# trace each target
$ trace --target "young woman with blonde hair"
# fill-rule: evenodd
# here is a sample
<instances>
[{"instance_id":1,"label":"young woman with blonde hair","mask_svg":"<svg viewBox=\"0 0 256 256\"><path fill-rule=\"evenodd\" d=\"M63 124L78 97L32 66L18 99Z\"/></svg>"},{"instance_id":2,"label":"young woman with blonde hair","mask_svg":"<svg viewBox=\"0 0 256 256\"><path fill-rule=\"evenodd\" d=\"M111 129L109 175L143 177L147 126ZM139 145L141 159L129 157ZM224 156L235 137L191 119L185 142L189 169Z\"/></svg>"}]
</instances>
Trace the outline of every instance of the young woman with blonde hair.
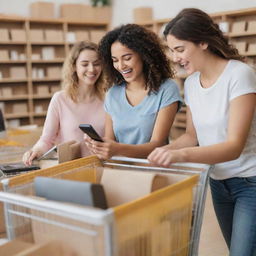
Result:
<instances>
[{"instance_id":1,"label":"young woman with blonde hair","mask_svg":"<svg viewBox=\"0 0 256 256\"><path fill-rule=\"evenodd\" d=\"M31 166L32 160L39 157L53 146L53 145L72 140L80 142L83 141L84 134L79 128L79 124L84 123L89 123L93 125L96 130L100 135L104 135L104 123L105 119L103 106L104 90L104 86L101 61L98 54L98 46L94 43L82 41L74 45L64 63L63 68L63 83L62 81L63 90L56 92L53 96L49 105L42 135L37 143L33 147L33 148L25 153L23 157L24 163ZM84 156L88 155L89 153L84 142L81 145L81 155Z\"/></svg>"}]
</instances>

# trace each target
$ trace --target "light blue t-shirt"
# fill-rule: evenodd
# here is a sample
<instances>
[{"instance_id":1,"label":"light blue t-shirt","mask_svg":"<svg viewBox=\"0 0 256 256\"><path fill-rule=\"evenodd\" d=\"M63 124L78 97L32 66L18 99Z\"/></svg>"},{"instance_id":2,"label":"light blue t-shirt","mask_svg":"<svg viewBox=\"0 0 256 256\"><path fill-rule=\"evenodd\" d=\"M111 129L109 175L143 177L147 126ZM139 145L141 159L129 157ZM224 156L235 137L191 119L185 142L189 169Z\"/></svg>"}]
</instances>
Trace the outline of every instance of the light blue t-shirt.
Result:
<instances>
[{"instance_id":1,"label":"light blue t-shirt","mask_svg":"<svg viewBox=\"0 0 256 256\"><path fill-rule=\"evenodd\" d=\"M175 102L179 101L179 107L181 106L182 100L180 96L178 87L175 82L169 79L162 83L157 92L152 92L144 98L141 103L133 107L128 101L126 95L126 84L124 83L121 85L116 85L109 89L106 95L104 106L106 112L110 115L112 119L114 132L115 136L117 142L128 144L143 144L149 142L151 138L154 126L158 111L163 108Z\"/></svg>"}]
</instances>

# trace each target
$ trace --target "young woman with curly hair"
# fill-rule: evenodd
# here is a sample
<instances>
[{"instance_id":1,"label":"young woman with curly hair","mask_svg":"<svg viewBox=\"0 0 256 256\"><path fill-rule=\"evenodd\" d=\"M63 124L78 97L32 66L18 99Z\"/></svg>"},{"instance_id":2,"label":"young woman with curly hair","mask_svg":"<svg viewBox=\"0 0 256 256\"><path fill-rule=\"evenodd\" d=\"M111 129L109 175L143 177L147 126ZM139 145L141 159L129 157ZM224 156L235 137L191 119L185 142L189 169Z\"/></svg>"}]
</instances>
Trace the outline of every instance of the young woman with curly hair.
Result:
<instances>
[{"instance_id":1,"label":"young woman with curly hair","mask_svg":"<svg viewBox=\"0 0 256 256\"><path fill-rule=\"evenodd\" d=\"M99 51L107 77L110 88L107 93L105 101L106 120L105 127L105 135L104 142L97 142L86 136L85 140L91 151L103 159L118 155L130 157L146 158L149 153L156 147L164 145L168 142L168 137L175 115L178 110L181 103L181 99L177 85L171 79L173 74L170 63L158 38L154 33L138 25L132 24L128 24L117 28L107 33L102 39L99 45Z\"/></svg>"},{"instance_id":2,"label":"young woman with curly hair","mask_svg":"<svg viewBox=\"0 0 256 256\"><path fill-rule=\"evenodd\" d=\"M173 60L183 66L189 75L185 82L185 102L187 106L187 126L185 134L180 137L169 145L154 150L147 158L154 164L166 167L175 162L195 162L215 165L210 175L210 182L214 207L223 235L230 250L230 256L256 256L256 115L255 111L256 95L256 75L252 68L242 62L237 50L230 45L218 27L208 15L199 9L190 8L183 10L173 19L167 25L164 32L169 48L173 55Z\"/></svg>"},{"instance_id":3,"label":"young woman with curly hair","mask_svg":"<svg viewBox=\"0 0 256 256\"><path fill-rule=\"evenodd\" d=\"M92 124L100 135L104 135L104 127L105 115L103 105L104 91L104 87L101 61L98 54L98 47L96 44L89 42L81 41L74 45L66 59L63 66L63 80L62 82L63 90L56 92L53 96L49 105L42 135L37 143L33 147L33 148L25 153L23 157L24 164L31 165L33 159L38 158L55 144L73 140L81 142L81 155L84 156L90 154L83 140L84 133L79 129L79 124L84 123L88 123Z\"/></svg>"}]
</instances>

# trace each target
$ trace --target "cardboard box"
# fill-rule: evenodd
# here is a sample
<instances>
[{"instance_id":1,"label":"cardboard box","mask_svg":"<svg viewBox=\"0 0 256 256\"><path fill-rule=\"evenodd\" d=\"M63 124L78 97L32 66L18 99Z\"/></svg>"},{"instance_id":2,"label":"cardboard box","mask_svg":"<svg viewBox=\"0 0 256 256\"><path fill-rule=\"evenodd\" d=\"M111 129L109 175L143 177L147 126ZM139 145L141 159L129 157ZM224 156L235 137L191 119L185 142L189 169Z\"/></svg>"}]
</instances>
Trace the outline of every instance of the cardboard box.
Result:
<instances>
[{"instance_id":1,"label":"cardboard box","mask_svg":"<svg viewBox=\"0 0 256 256\"><path fill-rule=\"evenodd\" d=\"M10 68L10 77L16 79L22 79L26 78L26 68L24 67L17 67L13 66L11 67Z\"/></svg>"},{"instance_id":2,"label":"cardboard box","mask_svg":"<svg viewBox=\"0 0 256 256\"><path fill-rule=\"evenodd\" d=\"M39 85L35 88L37 88L37 94L40 95L49 94L49 87L46 85Z\"/></svg>"},{"instance_id":3,"label":"cardboard box","mask_svg":"<svg viewBox=\"0 0 256 256\"><path fill-rule=\"evenodd\" d=\"M44 40L44 31L41 29L31 29L29 32L29 37L31 42L43 42Z\"/></svg>"},{"instance_id":4,"label":"cardboard box","mask_svg":"<svg viewBox=\"0 0 256 256\"><path fill-rule=\"evenodd\" d=\"M0 40L1 42L5 42L10 40L9 33L8 29L2 28L0 28Z\"/></svg>"},{"instance_id":5,"label":"cardboard box","mask_svg":"<svg viewBox=\"0 0 256 256\"><path fill-rule=\"evenodd\" d=\"M12 88L10 87L3 87L2 90L2 96L7 97L13 96L12 95Z\"/></svg>"},{"instance_id":6,"label":"cardboard box","mask_svg":"<svg viewBox=\"0 0 256 256\"><path fill-rule=\"evenodd\" d=\"M99 43L99 42L106 33L106 31L102 30L92 30L90 33L90 37L91 41L95 43Z\"/></svg>"},{"instance_id":7,"label":"cardboard box","mask_svg":"<svg viewBox=\"0 0 256 256\"><path fill-rule=\"evenodd\" d=\"M249 43L248 48L248 53L251 53L256 55L256 43Z\"/></svg>"},{"instance_id":8,"label":"cardboard box","mask_svg":"<svg viewBox=\"0 0 256 256\"><path fill-rule=\"evenodd\" d=\"M82 20L82 13L84 10L84 5L82 4L61 4L60 7L60 17L69 20Z\"/></svg>"},{"instance_id":9,"label":"cardboard box","mask_svg":"<svg viewBox=\"0 0 256 256\"><path fill-rule=\"evenodd\" d=\"M133 14L134 22L137 23L142 23L150 21L154 20L153 19L153 9L150 7L140 7L138 8L134 8L133 10Z\"/></svg>"},{"instance_id":10,"label":"cardboard box","mask_svg":"<svg viewBox=\"0 0 256 256\"><path fill-rule=\"evenodd\" d=\"M80 41L89 40L89 31L82 30L80 31L76 31L75 33L75 37L76 41Z\"/></svg>"},{"instance_id":11,"label":"cardboard box","mask_svg":"<svg viewBox=\"0 0 256 256\"><path fill-rule=\"evenodd\" d=\"M34 18L45 19L50 19L55 18L54 11L54 3L50 2L42 2L38 1L40 2L35 2L30 4L30 16Z\"/></svg>"},{"instance_id":12,"label":"cardboard box","mask_svg":"<svg viewBox=\"0 0 256 256\"><path fill-rule=\"evenodd\" d=\"M234 33L241 33L245 32L246 25L246 21L236 21L232 23L232 25L231 32Z\"/></svg>"},{"instance_id":13,"label":"cardboard box","mask_svg":"<svg viewBox=\"0 0 256 256\"><path fill-rule=\"evenodd\" d=\"M92 20L102 22L109 23L111 22L112 14L112 9L110 7L106 6L102 7L92 7L92 10L91 10L93 14ZM87 14L88 18L89 17L92 15Z\"/></svg>"},{"instance_id":14,"label":"cardboard box","mask_svg":"<svg viewBox=\"0 0 256 256\"><path fill-rule=\"evenodd\" d=\"M50 78L61 78L61 67L55 66L49 66L51 67L47 67L47 77Z\"/></svg>"},{"instance_id":15,"label":"cardboard box","mask_svg":"<svg viewBox=\"0 0 256 256\"><path fill-rule=\"evenodd\" d=\"M256 33L256 20L251 20L253 21L248 21L248 25L247 32L250 33Z\"/></svg>"},{"instance_id":16,"label":"cardboard box","mask_svg":"<svg viewBox=\"0 0 256 256\"><path fill-rule=\"evenodd\" d=\"M21 29L12 29L10 30L11 40L14 41L26 42L26 35L25 30Z\"/></svg>"},{"instance_id":17,"label":"cardboard box","mask_svg":"<svg viewBox=\"0 0 256 256\"><path fill-rule=\"evenodd\" d=\"M59 85L51 85L50 87L50 91L52 94L60 90L61 89Z\"/></svg>"},{"instance_id":18,"label":"cardboard box","mask_svg":"<svg viewBox=\"0 0 256 256\"><path fill-rule=\"evenodd\" d=\"M27 113L28 111L28 107L27 103L14 103L13 106L13 113Z\"/></svg>"},{"instance_id":19,"label":"cardboard box","mask_svg":"<svg viewBox=\"0 0 256 256\"><path fill-rule=\"evenodd\" d=\"M9 60L9 54L8 50L0 50L0 59L1 61L8 60Z\"/></svg>"},{"instance_id":20,"label":"cardboard box","mask_svg":"<svg viewBox=\"0 0 256 256\"><path fill-rule=\"evenodd\" d=\"M246 50L247 42L243 41L239 41L241 42L235 42L234 44L235 46L238 50L240 54L244 54Z\"/></svg>"},{"instance_id":21,"label":"cardboard box","mask_svg":"<svg viewBox=\"0 0 256 256\"><path fill-rule=\"evenodd\" d=\"M48 42L64 42L63 32L60 30L45 30L45 41Z\"/></svg>"}]
</instances>

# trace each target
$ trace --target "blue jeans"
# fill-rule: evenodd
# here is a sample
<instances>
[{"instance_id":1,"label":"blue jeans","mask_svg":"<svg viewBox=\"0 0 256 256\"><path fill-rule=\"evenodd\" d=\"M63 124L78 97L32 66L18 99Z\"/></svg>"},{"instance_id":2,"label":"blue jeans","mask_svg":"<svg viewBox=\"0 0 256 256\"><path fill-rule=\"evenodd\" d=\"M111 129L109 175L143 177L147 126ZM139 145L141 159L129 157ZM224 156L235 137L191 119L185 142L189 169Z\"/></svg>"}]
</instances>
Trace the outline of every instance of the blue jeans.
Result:
<instances>
[{"instance_id":1,"label":"blue jeans","mask_svg":"<svg viewBox=\"0 0 256 256\"><path fill-rule=\"evenodd\" d=\"M232 178L224 180L215 180L210 177L210 183L214 207L221 230L227 245L230 251L230 256L256 256L256 176L243 178Z\"/></svg>"}]
</instances>

